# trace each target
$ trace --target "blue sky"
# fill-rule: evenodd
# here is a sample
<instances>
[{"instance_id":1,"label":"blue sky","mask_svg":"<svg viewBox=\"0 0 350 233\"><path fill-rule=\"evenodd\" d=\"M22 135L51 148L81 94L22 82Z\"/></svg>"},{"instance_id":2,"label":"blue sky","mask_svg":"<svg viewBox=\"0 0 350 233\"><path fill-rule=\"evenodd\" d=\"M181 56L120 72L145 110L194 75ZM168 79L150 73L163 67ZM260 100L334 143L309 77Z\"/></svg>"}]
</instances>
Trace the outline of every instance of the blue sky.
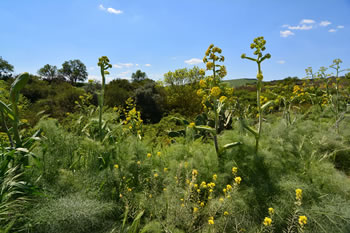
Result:
<instances>
[{"instance_id":1,"label":"blue sky","mask_svg":"<svg viewBox=\"0 0 350 233\"><path fill-rule=\"evenodd\" d=\"M350 0L312 0L294 1L276 0L267 1L239 0L78 0L59 0L55 1L39 0L0 0L0 20L2 24L0 32L0 56L14 65L16 73L25 72L36 73L38 69L47 64L59 66L66 60L79 59L87 66L90 78L100 79L96 64L99 56L108 56L114 66L108 79L121 78L130 78L131 74L138 69L144 70L151 79L160 80L167 71L196 65L203 67L202 59L208 46L212 43L222 48L228 73L226 79L245 78L254 78L256 74L256 63L239 58L242 53L252 55L249 45L256 36L264 36L267 42L265 51L271 53L272 58L262 64L265 80L281 79L290 76L305 77L304 69L311 65L315 71L321 66L329 66L335 58L343 59L343 68L350 68Z\"/></svg>"}]
</instances>

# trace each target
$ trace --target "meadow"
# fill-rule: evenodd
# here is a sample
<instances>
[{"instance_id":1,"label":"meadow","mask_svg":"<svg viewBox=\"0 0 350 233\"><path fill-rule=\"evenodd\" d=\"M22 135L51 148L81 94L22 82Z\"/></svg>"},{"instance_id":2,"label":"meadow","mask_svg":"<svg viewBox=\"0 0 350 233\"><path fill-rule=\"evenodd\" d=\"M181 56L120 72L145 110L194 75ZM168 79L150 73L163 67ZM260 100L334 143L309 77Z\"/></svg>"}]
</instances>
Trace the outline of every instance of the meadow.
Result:
<instances>
[{"instance_id":1,"label":"meadow","mask_svg":"<svg viewBox=\"0 0 350 233\"><path fill-rule=\"evenodd\" d=\"M264 82L263 67L271 56L266 50L264 37L257 37L250 45L254 56L241 54L242 61L257 63L257 77L253 80L225 81L226 73L224 51L211 44L204 54L205 69L181 69L165 74L162 82L135 78L132 83L124 80L105 81L112 65L107 57L103 56L97 61L101 71L101 82L90 81L74 85L61 80L48 80L26 73L10 78L0 80L0 232L71 233L87 232L102 233L184 233L299 232L312 233L350 232L350 75L340 59L335 59L329 67L322 67L316 72L309 66L304 79L292 78L269 82Z\"/></svg>"}]
</instances>

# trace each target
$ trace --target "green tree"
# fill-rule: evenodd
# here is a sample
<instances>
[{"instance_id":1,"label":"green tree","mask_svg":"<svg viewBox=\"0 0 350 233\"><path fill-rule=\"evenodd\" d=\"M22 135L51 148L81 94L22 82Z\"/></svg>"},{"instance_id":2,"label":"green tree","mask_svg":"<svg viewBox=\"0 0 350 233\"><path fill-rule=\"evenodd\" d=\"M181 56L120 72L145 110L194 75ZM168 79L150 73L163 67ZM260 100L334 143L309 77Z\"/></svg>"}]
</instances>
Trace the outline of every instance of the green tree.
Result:
<instances>
[{"instance_id":1,"label":"green tree","mask_svg":"<svg viewBox=\"0 0 350 233\"><path fill-rule=\"evenodd\" d=\"M50 81L57 77L58 75L58 71L56 66L51 66L53 65L46 64L45 66L39 69L37 73L42 77L44 77L48 80Z\"/></svg>"},{"instance_id":2,"label":"green tree","mask_svg":"<svg viewBox=\"0 0 350 233\"><path fill-rule=\"evenodd\" d=\"M191 69L184 68L182 69L178 69L173 72L169 71L168 73L164 74L164 83L171 86L178 85L193 84L199 82L202 78L203 80L203 76L199 67L195 66Z\"/></svg>"},{"instance_id":3,"label":"green tree","mask_svg":"<svg viewBox=\"0 0 350 233\"><path fill-rule=\"evenodd\" d=\"M146 73L141 71L142 70L137 70L134 74L133 72L131 77L133 82L136 82L141 81L147 78L147 77Z\"/></svg>"},{"instance_id":4,"label":"green tree","mask_svg":"<svg viewBox=\"0 0 350 233\"><path fill-rule=\"evenodd\" d=\"M0 56L0 78L3 77L8 76L12 71L13 73L14 69L13 65L10 64Z\"/></svg>"},{"instance_id":5,"label":"green tree","mask_svg":"<svg viewBox=\"0 0 350 233\"><path fill-rule=\"evenodd\" d=\"M72 60L66 61L62 64L62 68L58 72L71 82L71 84L76 84L78 80L79 81L83 81L86 80L88 75L86 67L80 60L76 59L77 60Z\"/></svg>"}]
</instances>

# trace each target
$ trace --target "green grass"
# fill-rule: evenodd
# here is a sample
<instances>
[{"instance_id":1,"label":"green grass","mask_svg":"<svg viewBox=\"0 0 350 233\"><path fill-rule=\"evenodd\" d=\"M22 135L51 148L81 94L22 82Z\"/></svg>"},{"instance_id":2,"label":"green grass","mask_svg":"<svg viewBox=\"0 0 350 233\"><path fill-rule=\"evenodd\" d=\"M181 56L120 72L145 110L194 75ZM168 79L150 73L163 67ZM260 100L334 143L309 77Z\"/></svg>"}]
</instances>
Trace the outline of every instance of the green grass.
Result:
<instances>
[{"instance_id":1,"label":"green grass","mask_svg":"<svg viewBox=\"0 0 350 233\"><path fill-rule=\"evenodd\" d=\"M250 84L254 84L256 83L256 79L233 79L229 80L223 80L223 83L229 83L227 84L231 87L235 87L236 88L242 86L244 86Z\"/></svg>"}]
</instances>

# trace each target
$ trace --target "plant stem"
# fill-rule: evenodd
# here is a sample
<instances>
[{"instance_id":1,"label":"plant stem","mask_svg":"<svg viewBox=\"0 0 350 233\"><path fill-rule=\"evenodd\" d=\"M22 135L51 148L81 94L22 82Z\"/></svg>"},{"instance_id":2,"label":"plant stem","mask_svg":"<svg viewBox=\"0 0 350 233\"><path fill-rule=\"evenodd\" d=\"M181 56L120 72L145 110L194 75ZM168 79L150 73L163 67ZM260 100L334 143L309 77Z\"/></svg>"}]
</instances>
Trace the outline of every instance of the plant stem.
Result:
<instances>
[{"instance_id":1,"label":"plant stem","mask_svg":"<svg viewBox=\"0 0 350 233\"><path fill-rule=\"evenodd\" d=\"M102 122L102 117L104 101L104 96L105 80L104 71L103 66L101 66L101 70L102 82L101 92L99 98L99 127L100 141L104 140L103 139Z\"/></svg>"}]
</instances>

